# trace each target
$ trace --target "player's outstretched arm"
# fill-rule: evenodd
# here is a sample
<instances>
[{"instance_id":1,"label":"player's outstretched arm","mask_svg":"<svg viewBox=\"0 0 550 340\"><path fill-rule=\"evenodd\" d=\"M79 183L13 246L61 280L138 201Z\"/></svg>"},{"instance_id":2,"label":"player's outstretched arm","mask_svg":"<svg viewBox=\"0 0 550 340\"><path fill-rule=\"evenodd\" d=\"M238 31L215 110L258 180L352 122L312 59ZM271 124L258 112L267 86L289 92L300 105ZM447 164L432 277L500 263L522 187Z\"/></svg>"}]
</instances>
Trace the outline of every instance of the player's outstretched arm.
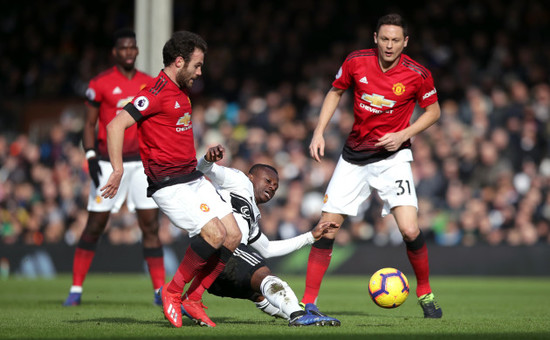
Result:
<instances>
[{"instance_id":1,"label":"player's outstretched arm","mask_svg":"<svg viewBox=\"0 0 550 340\"><path fill-rule=\"evenodd\" d=\"M134 119L126 110L122 110L107 126L107 146L111 164L113 168L113 171L108 180L105 186L101 188L103 198L113 198L117 193L124 170L123 165L123 153L122 153L125 130L136 122Z\"/></svg>"},{"instance_id":2,"label":"player's outstretched arm","mask_svg":"<svg viewBox=\"0 0 550 340\"><path fill-rule=\"evenodd\" d=\"M327 233L334 233L339 227L339 225L329 221L320 223L311 231L286 240L269 241L269 239L262 233L258 240L257 240L249 245L255 249L265 258L281 256L286 255L301 248L306 245L311 244Z\"/></svg>"}]
</instances>

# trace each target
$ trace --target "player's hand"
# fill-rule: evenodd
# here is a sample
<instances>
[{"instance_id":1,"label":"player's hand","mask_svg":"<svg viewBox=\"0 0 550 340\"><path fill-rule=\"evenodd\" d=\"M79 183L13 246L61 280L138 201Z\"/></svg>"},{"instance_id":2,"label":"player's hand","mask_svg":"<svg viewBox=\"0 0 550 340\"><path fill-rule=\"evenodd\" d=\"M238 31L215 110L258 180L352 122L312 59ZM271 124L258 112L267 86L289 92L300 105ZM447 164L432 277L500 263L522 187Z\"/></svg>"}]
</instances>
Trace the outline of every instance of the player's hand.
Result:
<instances>
[{"instance_id":1,"label":"player's hand","mask_svg":"<svg viewBox=\"0 0 550 340\"><path fill-rule=\"evenodd\" d=\"M113 171L110 176L105 186L100 189L102 193L101 196L104 198L113 198L117 194L120 184L123 173L123 169L122 171Z\"/></svg>"},{"instance_id":2,"label":"player's hand","mask_svg":"<svg viewBox=\"0 0 550 340\"><path fill-rule=\"evenodd\" d=\"M216 162L222 159L224 155L225 151L224 147L221 145L216 145L216 146L209 148L206 153L204 157L206 161L211 162Z\"/></svg>"},{"instance_id":3,"label":"player's hand","mask_svg":"<svg viewBox=\"0 0 550 340\"><path fill-rule=\"evenodd\" d=\"M97 157L92 157L88 159L88 168L90 176L95 185L96 188L99 187L99 176L102 175L102 171L100 166L99 165L99 161Z\"/></svg>"},{"instance_id":4,"label":"player's hand","mask_svg":"<svg viewBox=\"0 0 550 340\"><path fill-rule=\"evenodd\" d=\"M321 157L324 157L325 140L322 134L314 134L311 142L309 148L311 157L317 161L317 162L321 162Z\"/></svg>"},{"instance_id":5,"label":"player's hand","mask_svg":"<svg viewBox=\"0 0 550 340\"><path fill-rule=\"evenodd\" d=\"M315 240L316 241L320 239L325 235L328 234L332 234L336 233L339 229L340 225L330 221L325 221L318 224L317 224L315 228L311 231Z\"/></svg>"},{"instance_id":6,"label":"player's hand","mask_svg":"<svg viewBox=\"0 0 550 340\"><path fill-rule=\"evenodd\" d=\"M376 147L383 147L388 151L397 151L406 139L403 133L401 131L399 132L393 133L389 133L385 135L380 138L378 143L375 144Z\"/></svg>"}]
</instances>

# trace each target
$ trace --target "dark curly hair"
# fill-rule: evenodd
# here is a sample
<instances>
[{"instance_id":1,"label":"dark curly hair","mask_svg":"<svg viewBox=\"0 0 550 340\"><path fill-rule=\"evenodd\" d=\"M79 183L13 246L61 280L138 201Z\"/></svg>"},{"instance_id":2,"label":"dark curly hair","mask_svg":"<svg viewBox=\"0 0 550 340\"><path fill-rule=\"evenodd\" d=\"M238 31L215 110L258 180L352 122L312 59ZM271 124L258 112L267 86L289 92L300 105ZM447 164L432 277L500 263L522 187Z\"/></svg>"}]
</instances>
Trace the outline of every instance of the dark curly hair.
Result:
<instances>
[{"instance_id":1,"label":"dark curly hair","mask_svg":"<svg viewBox=\"0 0 550 340\"><path fill-rule=\"evenodd\" d=\"M185 63L189 62L192 54L196 48L201 49L206 55L207 49L207 45L203 38L194 33L186 31L178 31L173 33L171 39L166 42L163 48L163 60L164 66L168 66L174 62L179 55L184 59Z\"/></svg>"}]
</instances>

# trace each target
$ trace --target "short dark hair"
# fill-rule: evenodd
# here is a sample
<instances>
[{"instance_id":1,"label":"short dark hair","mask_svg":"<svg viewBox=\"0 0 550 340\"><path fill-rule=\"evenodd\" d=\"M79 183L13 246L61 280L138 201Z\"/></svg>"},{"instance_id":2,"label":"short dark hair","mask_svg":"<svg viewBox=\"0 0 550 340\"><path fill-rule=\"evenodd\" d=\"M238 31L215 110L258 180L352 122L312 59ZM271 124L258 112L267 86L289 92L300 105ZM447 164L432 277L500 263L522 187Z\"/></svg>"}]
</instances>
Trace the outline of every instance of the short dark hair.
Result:
<instances>
[{"instance_id":1,"label":"short dark hair","mask_svg":"<svg viewBox=\"0 0 550 340\"><path fill-rule=\"evenodd\" d=\"M404 35L406 38L408 35L408 28L407 24L401 15L400 15L396 13L391 13L386 15L379 18L376 29L377 34L378 34L381 26L384 25L391 25L398 26L402 27Z\"/></svg>"},{"instance_id":2,"label":"short dark hair","mask_svg":"<svg viewBox=\"0 0 550 340\"><path fill-rule=\"evenodd\" d=\"M113 37L113 46L116 46L118 42L119 39L126 38L131 38L136 39L136 35L134 31L128 28L123 28L114 32Z\"/></svg>"},{"instance_id":3,"label":"short dark hair","mask_svg":"<svg viewBox=\"0 0 550 340\"><path fill-rule=\"evenodd\" d=\"M249 173L254 175L258 170L263 169L268 169L274 172L277 176L279 175L277 170L272 166L265 164L257 163L259 164L255 164L250 168Z\"/></svg>"},{"instance_id":4,"label":"short dark hair","mask_svg":"<svg viewBox=\"0 0 550 340\"><path fill-rule=\"evenodd\" d=\"M163 60L164 66L168 66L174 62L179 55L184 59L185 63L189 62L196 47L206 53L207 51L207 45L203 38L194 33L186 31L178 31L173 33L171 39L166 42L163 48Z\"/></svg>"}]
</instances>

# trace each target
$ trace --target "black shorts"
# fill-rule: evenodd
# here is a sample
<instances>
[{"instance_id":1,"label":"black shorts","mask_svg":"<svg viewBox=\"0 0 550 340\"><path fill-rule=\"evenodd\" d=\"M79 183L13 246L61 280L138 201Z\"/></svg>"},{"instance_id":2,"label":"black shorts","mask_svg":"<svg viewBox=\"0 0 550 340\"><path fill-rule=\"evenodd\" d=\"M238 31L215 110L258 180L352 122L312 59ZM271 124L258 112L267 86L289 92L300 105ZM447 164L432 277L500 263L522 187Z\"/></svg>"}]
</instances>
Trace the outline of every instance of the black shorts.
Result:
<instances>
[{"instance_id":1,"label":"black shorts","mask_svg":"<svg viewBox=\"0 0 550 340\"><path fill-rule=\"evenodd\" d=\"M267 265L264 259L258 254L254 252L246 245L240 244L226 265L224 270L214 282L208 290L209 293L221 297L228 297L242 299L248 299L255 301L261 294L253 290L251 286L251 279L254 273L259 269Z\"/></svg>"}]
</instances>

